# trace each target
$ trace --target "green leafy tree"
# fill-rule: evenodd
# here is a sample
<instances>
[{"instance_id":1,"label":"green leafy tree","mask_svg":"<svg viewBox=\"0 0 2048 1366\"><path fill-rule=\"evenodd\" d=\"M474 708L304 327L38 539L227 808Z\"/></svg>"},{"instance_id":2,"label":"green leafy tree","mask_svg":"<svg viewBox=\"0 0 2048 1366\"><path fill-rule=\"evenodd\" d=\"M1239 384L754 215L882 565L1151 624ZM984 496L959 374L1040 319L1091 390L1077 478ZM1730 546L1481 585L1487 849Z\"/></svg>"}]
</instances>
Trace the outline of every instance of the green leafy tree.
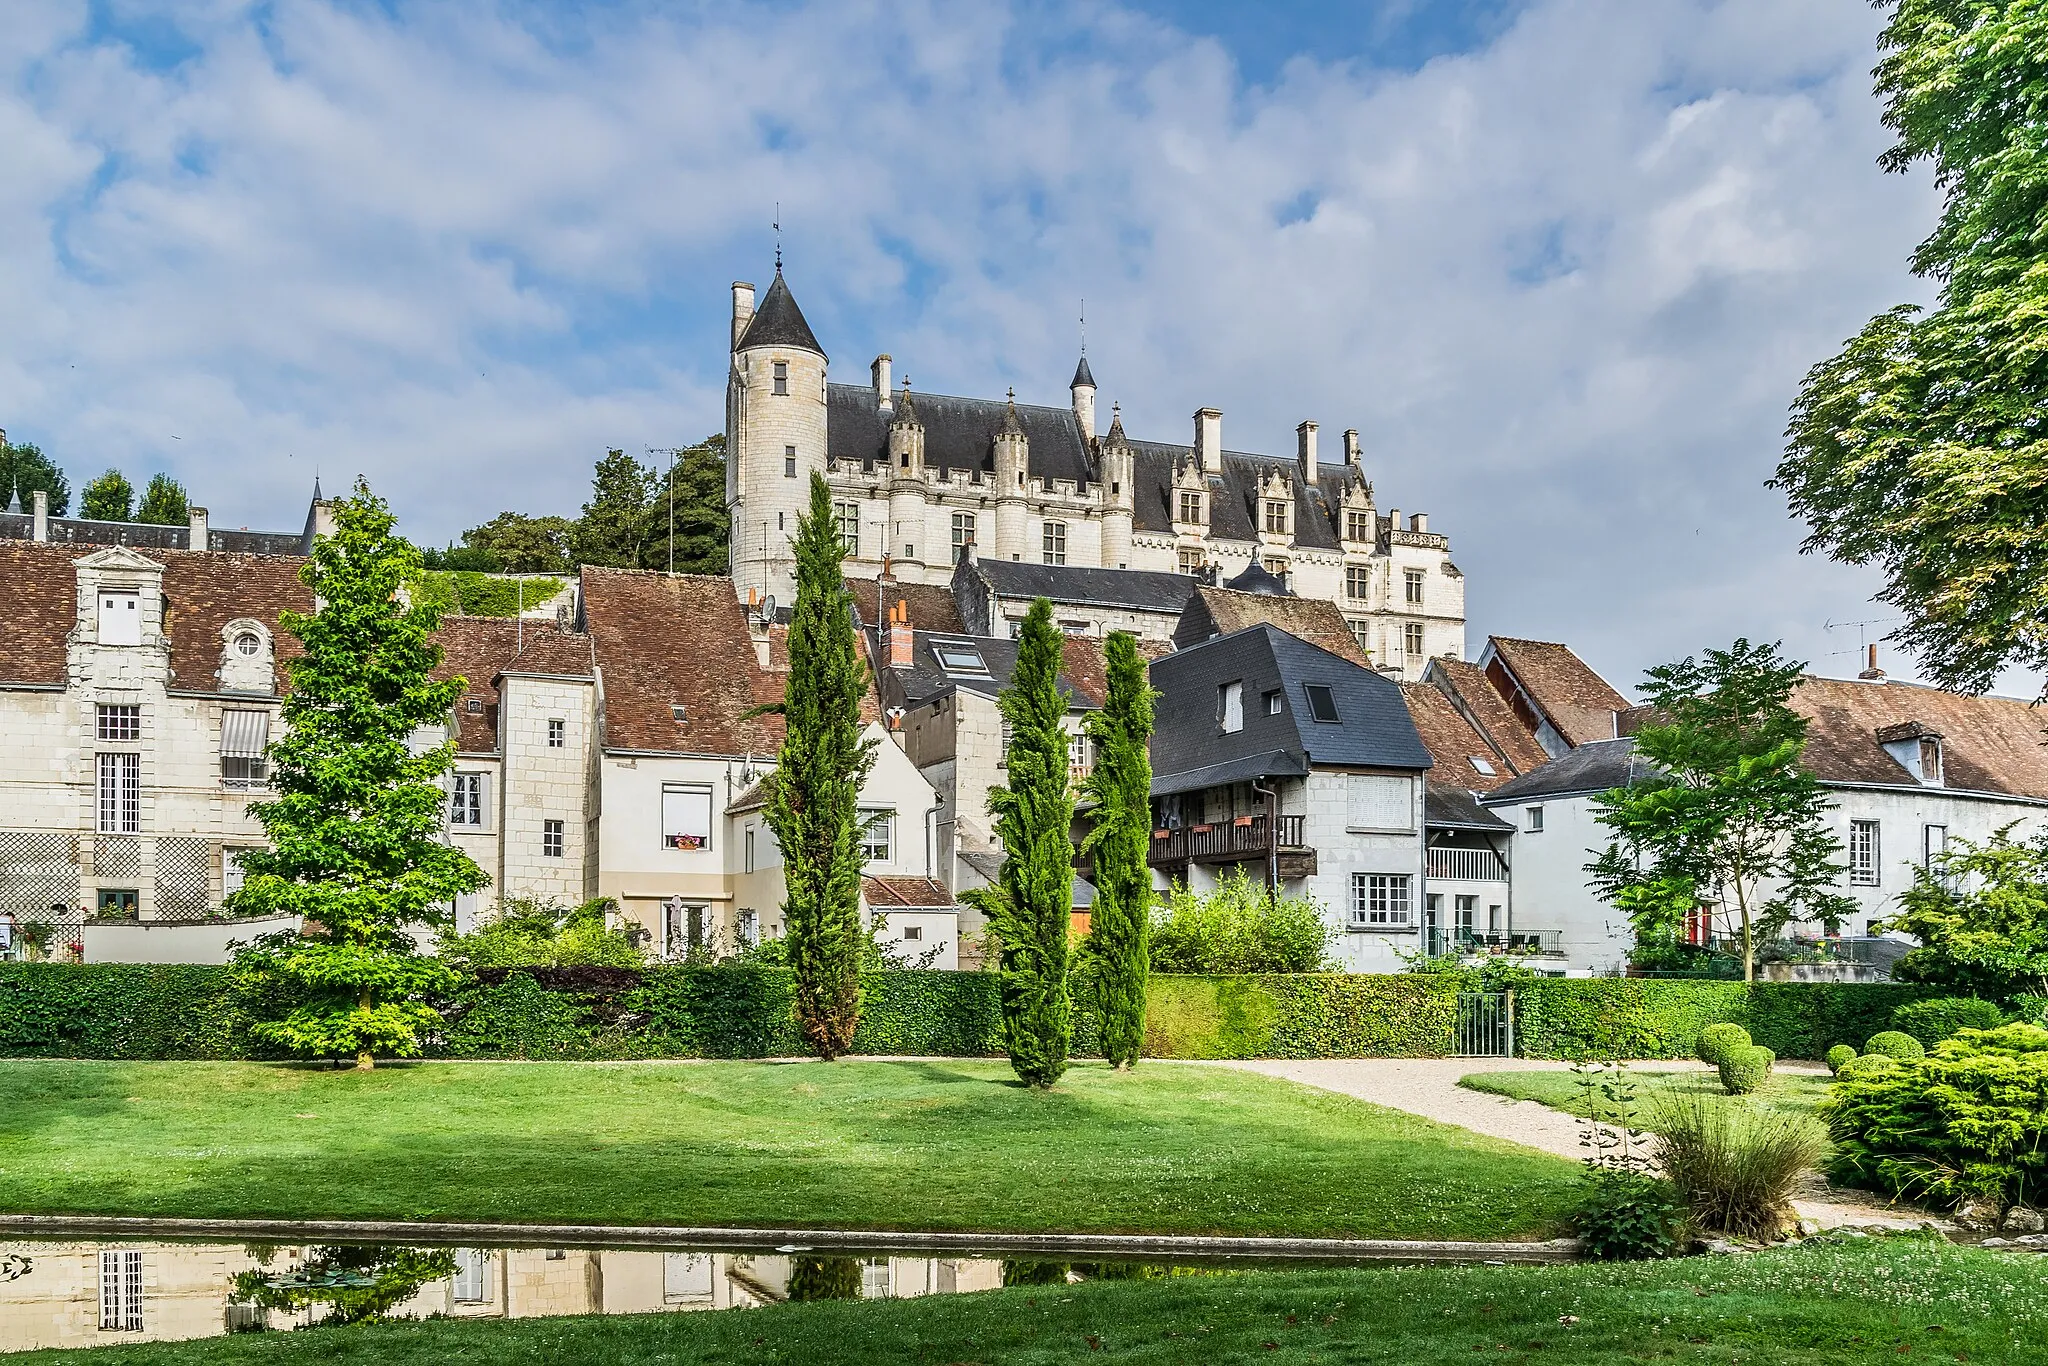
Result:
<instances>
[{"instance_id":1,"label":"green leafy tree","mask_svg":"<svg viewBox=\"0 0 2048 1366\"><path fill-rule=\"evenodd\" d=\"M282 626L302 643L303 653L288 663L290 684L283 707L285 734L270 747L273 798L249 807L271 843L241 855L246 881L228 903L240 915L301 915L305 930L250 947L236 961L245 976L271 981L293 1006L283 1017L252 1024L255 1036L310 1056L355 1056L358 1069L371 1068L376 1052L405 1056L417 1052L419 1032L439 1019L420 997L453 984L450 969L419 952L408 927L445 928L455 896L487 886L489 879L466 855L441 839L450 743L415 752L411 742L420 728L442 724L466 685L460 677L436 681L438 613L429 605L404 606L399 590L418 570L418 552L394 534L390 509L359 479L352 497L335 504L335 532L318 540L300 576L321 606L312 614L285 612Z\"/></svg>"},{"instance_id":2,"label":"green leafy tree","mask_svg":"<svg viewBox=\"0 0 2048 1366\"><path fill-rule=\"evenodd\" d=\"M1648 671L1643 693L1659 720L1640 729L1634 741L1641 777L1596 799L1597 817L1615 839L1586 869L1597 892L1629 916L1640 939L1668 938L1694 906L1715 899L1740 932L1745 981L1753 979L1756 941L1773 938L1794 918L1838 922L1855 904L1834 890L1843 872L1839 844L1825 823L1829 800L1817 781L1800 767L1807 721L1788 705L1804 666L1781 659L1775 646L1737 640L1729 651L1714 650Z\"/></svg>"},{"instance_id":3,"label":"green leafy tree","mask_svg":"<svg viewBox=\"0 0 2048 1366\"><path fill-rule=\"evenodd\" d=\"M1334 934L1323 906L1310 897L1273 894L1239 867L1227 872L1207 894L1197 894L1178 882L1151 911L1149 954L1151 966L1165 973L1202 974L1304 973L1327 971L1332 967L1329 951Z\"/></svg>"},{"instance_id":4,"label":"green leafy tree","mask_svg":"<svg viewBox=\"0 0 2048 1366\"><path fill-rule=\"evenodd\" d=\"M141 523L168 525L186 525L189 519L190 507L188 493L182 484L163 473L152 475L134 519Z\"/></svg>"},{"instance_id":5,"label":"green leafy tree","mask_svg":"<svg viewBox=\"0 0 2048 1366\"><path fill-rule=\"evenodd\" d=\"M391 1310L414 1297L427 1283L454 1275L458 1266L452 1250L374 1245L312 1247L303 1261L287 1271L257 1269L238 1273L233 1280L233 1302L289 1313L323 1306L322 1325L335 1325L382 1321Z\"/></svg>"},{"instance_id":6,"label":"green leafy tree","mask_svg":"<svg viewBox=\"0 0 2048 1366\"><path fill-rule=\"evenodd\" d=\"M997 702L1012 734L1006 753L1009 787L989 789L989 803L1006 857L996 884L965 894L987 916L997 944L1006 1041L1014 1070L1031 1087L1051 1087L1065 1071L1073 1032L1069 984L1069 942L1073 876L1071 830L1075 802L1070 784L1068 735L1062 724L1067 704L1058 687L1063 641L1048 600L1039 598L1024 618L1012 680Z\"/></svg>"},{"instance_id":7,"label":"green leafy tree","mask_svg":"<svg viewBox=\"0 0 2048 1366\"><path fill-rule=\"evenodd\" d=\"M537 573L566 573L575 568L574 553L578 531L577 523L561 516L534 516L508 511L462 534L463 548L442 553L443 567L451 569L476 569L488 572ZM465 549L487 557L489 562L456 562Z\"/></svg>"},{"instance_id":8,"label":"green leafy tree","mask_svg":"<svg viewBox=\"0 0 2048 1366\"><path fill-rule=\"evenodd\" d=\"M781 711L786 728L764 814L784 853L786 893L783 908L788 962L795 975L795 1017L807 1045L821 1058L832 1059L849 1048L859 1019L862 929L859 906L861 870L858 794L874 763L874 743L862 739L858 708L868 682L853 628L852 603L841 573L844 550L837 535L829 490L821 474L812 472L809 509L799 521L795 539L796 595L788 642L789 668Z\"/></svg>"},{"instance_id":9,"label":"green leafy tree","mask_svg":"<svg viewBox=\"0 0 2048 1366\"><path fill-rule=\"evenodd\" d=\"M643 565L649 537L654 472L619 449L611 449L595 466L591 499L583 505L572 545L577 564L634 569Z\"/></svg>"},{"instance_id":10,"label":"green leafy tree","mask_svg":"<svg viewBox=\"0 0 2048 1366\"><path fill-rule=\"evenodd\" d=\"M670 475L656 475L658 487L649 509L650 531L644 544L642 568L670 569L670 512L673 499L673 570L682 573L722 575L728 572L729 525L725 497L725 439L720 432L681 453Z\"/></svg>"},{"instance_id":11,"label":"green leafy tree","mask_svg":"<svg viewBox=\"0 0 2048 1366\"><path fill-rule=\"evenodd\" d=\"M1942 685L1981 692L2008 666L2048 667L2048 441L2048 354L2039 343L2048 304L2048 17L2036 0L1893 0L1875 75L1885 123L1898 137L1879 164L1896 173L1929 161L1946 200L1940 222L1911 258L1914 273L1940 284L1932 310L1900 305L1876 316L1841 351L1809 372L1792 411L1786 449L1774 481L1810 528L1804 549L1883 568L1887 583L1880 596L1905 616L1895 635Z\"/></svg>"},{"instance_id":12,"label":"green leafy tree","mask_svg":"<svg viewBox=\"0 0 2048 1366\"><path fill-rule=\"evenodd\" d=\"M1963 989L1990 998L2003 999L2022 994L2048 995L2048 833L2016 843L2010 824L1982 843L1959 838L1927 868L1914 868L1914 885L1902 895L1900 912L1883 926L1914 936L1921 943L1894 967L1896 977Z\"/></svg>"},{"instance_id":13,"label":"green leafy tree","mask_svg":"<svg viewBox=\"0 0 2048 1366\"><path fill-rule=\"evenodd\" d=\"M1085 949L1088 978L1096 994L1105 1056L1118 1069L1135 1064L1143 1042L1148 964L1147 928L1153 898L1148 860L1151 833L1149 739L1153 725L1154 690L1150 689L1146 664L1129 632L1115 631L1105 641L1107 687L1104 708L1088 718L1087 728L1096 748L1096 762L1084 785L1084 795L1095 804L1095 823L1083 843L1092 860L1096 893Z\"/></svg>"},{"instance_id":14,"label":"green leafy tree","mask_svg":"<svg viewBox=\"0 0 2048 1366\"><path fill-rule=\"evenodd\" d=\"M110 469L85 485L81 502L81 514L85 519L114 522L126 522L131 520L134 497L134 490L127 478L117 470Z\"/></svg>"},{"instance_id":15,"label":"green leafy tree","mask_svg":"<svg viewBox=\"0 0 2048 1366\"><path fill-rule=\"evenodd\" d=\"M39 490L48 495L48 513L53 516L63 516L69 509L70 487L68 479L35 443L16 443L0 440L0 491L0 509L4 509L10 496L18 495L25 510L32 507L32 493Z\"/></svg>"}]
</instances>

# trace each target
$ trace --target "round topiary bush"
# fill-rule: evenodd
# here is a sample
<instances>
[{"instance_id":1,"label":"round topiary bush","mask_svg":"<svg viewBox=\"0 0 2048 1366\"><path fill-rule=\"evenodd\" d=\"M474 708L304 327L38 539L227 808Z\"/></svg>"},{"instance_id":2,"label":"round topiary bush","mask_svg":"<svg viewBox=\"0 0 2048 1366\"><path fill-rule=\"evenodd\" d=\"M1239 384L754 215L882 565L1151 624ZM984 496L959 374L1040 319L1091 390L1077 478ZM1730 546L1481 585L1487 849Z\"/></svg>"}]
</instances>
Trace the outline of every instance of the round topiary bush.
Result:
<instances>
[{"instance_id":1,"label":"round topiary bush","mask_svg":"<svg viewBox=\"0 0 2048 1366\"><path fill-rule=\"evenodd\" d=\"M1760 1088L1770 1072L1776 1056L1769 1049L1751 1044L1731 1050L1718 1063L1719 1076L1724 1089L1731 1095L1749 1094Z\"/></svg>"},{"instance_id":2,"label":"round topiary bush","mask_svg":"<svg viewBox=\"0 0 2048 1366\"><path fill-rule=\"evenodd\" d=\"M1919 1040L1909 1034L1895 1030L1887 1030L1873 1036L1865 1043L1864 1054L1883 1054L1899 1060L1917 1060L1925 1057L1925 1050Z\"/></svg>"},{"instance_id":3,"label":"round topiary bush","mask_svg":"<svg viewBox=\"0 0 2048 1366\"><path fill-rule=\"evenodd\" d=\"M1704 1027L1697 1037L1696 1054L1702 1062L1718 1066L1732 1052L1737 1049L1752 1046L1751 1037L1743 1027L1732 1023L1718 1023Z\"/></svg>"},{"instance_id":4,"label":"round topiary bush","mask_svg":"<svg viewBox=\"0 0 2048 1366\"><path fill-rule=\"evenodd\" d=\"M1910 1035L1927 1048L1956 1035L1962 1029L1988 1030L1997 1028L2006 1022L2004 1014L1993 1002L1971 997L1943 997L1908 1003L1895 1009L1891 1017L1892 1030Z\"/></svg>"},{"instance_id":5,"label":"round topiary bush","mask_svg":"<svg viewBox=\"0 0 2048 1366\"><path fill-rule=\"evenodd\" d=\"M1844 1063L1837 1072L1837 1079L1843 1081L1870 1080L1896 1070L1899 1065L1895 1058L1881 1053L1872 1053L1853 1058Z\"/></svg>"},{"instance_id":6,"label":"round topiary bush","mask_svg":"<svg viewBox=\"0 0 2048 1366\"><path fill-rule=\"evenodd\" d=\"M1825 1060L1831 1073L1839 1074L1845 1064L1859 1057L1857 1050L1853 1046L1846 1044L1839 1044L1830 1048L1825 1055Z\"/></svg>"}]
</instances>

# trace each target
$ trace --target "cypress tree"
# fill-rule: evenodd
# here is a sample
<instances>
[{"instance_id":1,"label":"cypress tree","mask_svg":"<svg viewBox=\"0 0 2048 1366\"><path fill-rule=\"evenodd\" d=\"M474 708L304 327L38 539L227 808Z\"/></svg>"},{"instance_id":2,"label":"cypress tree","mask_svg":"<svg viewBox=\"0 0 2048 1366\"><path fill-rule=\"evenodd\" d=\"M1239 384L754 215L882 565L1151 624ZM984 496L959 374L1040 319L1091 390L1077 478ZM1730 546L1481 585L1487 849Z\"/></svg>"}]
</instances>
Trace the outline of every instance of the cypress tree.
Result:
<instances>
[{"instance_id":1,"label":"cypress tree","mask_svg":"<svg viewBox=\"0 0 2048 1366\"><path fill-rule=\"evenodd\" d=\"M1129 632L1111 632L1105 644L1107 687L1104 709L1088 718L1087 729L1096 746L1096 763L1083 788L1096 807L1096 822L1083 844L1092 857L1096 892L1090 931L1084 945L1099 1011L1105 1057L1118 1069L1133 1066L1143 1041L1148 961L1148 916L1152 897L1149 865L1151 771L1147 746L1152 729L1154 696L1144 663Z\"/></svg>"},{"instance_id":2,"label":"cypress tree","mask_svg":"<svg viewBox=\"0 0 2048 1366\"><path fill-rule=\"evenodd\" d=\"M786 727L765 815L782 848L787 888L783 908L789 962L796 979L795 1012L805 1043L822 1058L831 1059L850 1047L860 1010L859 952L863 938L859 907L862 860L857 802L874 760L873 745L860 737L859 704L867 683L853 628L852 603L840 570L845 551L836 528L829 489L820 473L812 472L809 510L800 518L794 543L797 584L789 641L789 670L782 712Z\"/></svg>"},{"instance_id":3,"label":"cypress tree","mask_svg":"<svg viewBox=\"0 0 2048 1366\"><path fill-rule=\"evenodd\" d=\"M1006 858L997 884L967 894L987 915L999 945L1001 993L1008 1050L1016 1074L1033 1087L1051 1087L1066 1070L1072 1029L1068 976L1068 944L1072 894L1072 825L1074 801L1070 787L1069 739L1061 723L1067 706L1057 687L1063 636L1054 621L1049 600L1036 599L1024 621L1011 683L999 696L999 709L1013 731L1007 750L1008 788L990 788L990 806Z\"/></svg>"}]
</instances>

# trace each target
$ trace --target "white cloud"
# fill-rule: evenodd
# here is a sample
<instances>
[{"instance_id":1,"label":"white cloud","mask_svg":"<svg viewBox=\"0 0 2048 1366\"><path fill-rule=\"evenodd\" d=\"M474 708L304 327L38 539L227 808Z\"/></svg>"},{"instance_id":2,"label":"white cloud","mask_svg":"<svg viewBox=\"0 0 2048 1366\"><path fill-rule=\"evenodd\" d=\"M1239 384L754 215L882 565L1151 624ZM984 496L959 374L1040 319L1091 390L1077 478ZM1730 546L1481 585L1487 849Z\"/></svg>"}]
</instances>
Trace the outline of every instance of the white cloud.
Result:
<instances>
[{"instance_id":1,"label":"white cloud","mask_svg":"<svg viewBox=\"0 0 2048 1366\"><path fill-rule=\"evenodd\" d=\"M1736 635L1783 636L1810 657L1841 647L1820 623L1869 615L1870 576L1798 558L1780 498L1763 488L1799 375L1881 306L1916 293L1902 260L1934 214L1927 180L1877 174L1884 137L1868 87L1878 18L1860 6L1552 0L1532 6L1485 48L1402 73L1305 57L1247 89L1224 49L1130 14L899 5L728 8L691 20L633 7L560 22L481 2L408 8L399 22L370 7L296 0L260 11L223 3L185 24L198 56L160 69L111 42L88 43L80 5L35 5L0 79L0 421L39 440L74 469L173 467L226 524L295 525L313 463L330 478L366 471L421 533L442 538L505 507L573 508L600 450L692 440L720 423L726 281L766 272L767 220L779 200L798 294L843 376L885 348L921 386L1057 400L1073 363L1075 311L1086 295L1094 371L1137 433L1178 438L1197 405L1223 407L1230 445L1284 451L1300 418L1363 430L1382 504L1429 511L1466 571L1475 630L1570 639L1622 683L1649 663Z\"/></svg>"}]
</instances>

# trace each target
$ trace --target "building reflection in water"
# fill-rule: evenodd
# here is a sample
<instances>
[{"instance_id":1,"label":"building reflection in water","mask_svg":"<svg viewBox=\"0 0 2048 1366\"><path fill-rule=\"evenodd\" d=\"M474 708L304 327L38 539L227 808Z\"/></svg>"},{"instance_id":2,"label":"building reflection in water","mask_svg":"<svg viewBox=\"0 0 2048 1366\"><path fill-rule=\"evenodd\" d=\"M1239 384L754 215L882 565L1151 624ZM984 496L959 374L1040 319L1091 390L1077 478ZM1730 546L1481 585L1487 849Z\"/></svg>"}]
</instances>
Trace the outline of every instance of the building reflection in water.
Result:
<instances>
[{"instance_id":1,"label":"building reflection in water","mask_svg":"<svg viewBox=\"0 0 2048 1366\"><path fill-rule=\"evenodd\" d=\"M376 1317L520 1318L591 1314L632 1314L744 1307L805 1298L900 1298L991 1289L1003 1285L1003 1263L994 1259L895 1256L868 1258L639 1249L494 1249L109 1243L82 1241L0 1243L0 1352L201 1338L237 1331L279 1330Z\"/></svg>"}]
</instances>

